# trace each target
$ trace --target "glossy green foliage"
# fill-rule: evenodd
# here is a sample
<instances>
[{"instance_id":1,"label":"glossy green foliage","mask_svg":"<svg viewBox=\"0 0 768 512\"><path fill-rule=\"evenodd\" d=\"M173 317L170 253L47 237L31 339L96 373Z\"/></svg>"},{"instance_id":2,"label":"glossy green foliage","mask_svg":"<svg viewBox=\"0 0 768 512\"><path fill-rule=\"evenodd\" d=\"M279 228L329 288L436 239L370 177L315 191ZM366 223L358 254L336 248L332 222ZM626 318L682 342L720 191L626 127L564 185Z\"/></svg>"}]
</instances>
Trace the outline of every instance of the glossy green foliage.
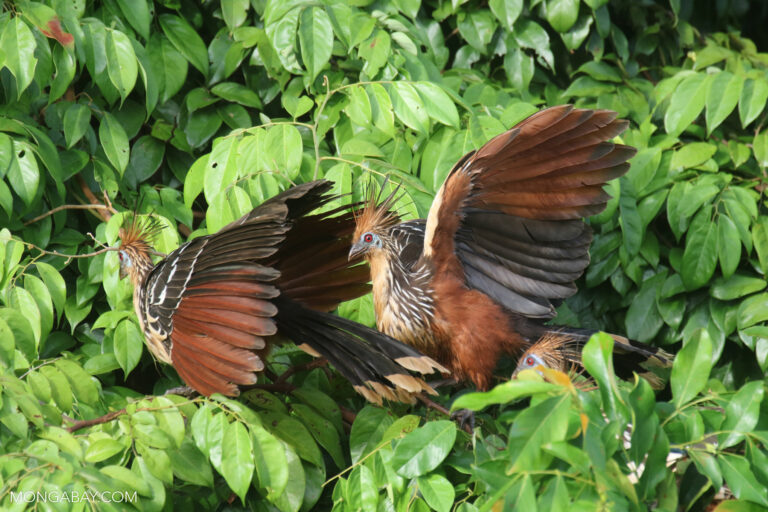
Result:
<instances>
[{"instance_id":1,"label":"glossy green foliage","mask_svg":"<svg viewBox=\"0 0 768 512\"><path fill-rule=\"evenodd\" d=\"M703 510L725 484L737 499L720 505L720 510L762 510L768 507L768 409L763 400L768 357L768 230L764 194L768 162L766 8L737 1L492 0L488 2L421 0L336 1L234 0L183 3L177 0L23 1L4 4L0 13L0 509L14 508L14 492L134 492L142 510L214 510L239 507L262 511L345 510ZM267 376L236 400L162 395L182 383L172 369L152 361L132 309L131 284L120 280L115 252L73 259L115 242L125 213L135 208L166 225L154 247L165 254L190 237L213 232L293 183L324 177L336 182L335 191L360 199L370 179L403 182L405 193L396 206L405 218L424 216L453 162L540 108L561 103L614 110L631 122L621 141L639 149L626 176L609 184L609 208L589 220L595 233L590 265L576 295L560 306L560 323L620 333L679 354L658 398L644 380L626 383L614 378L608 338L594 338L583 357L596 386L576 387L563 375L527 375L482 394L465 394L456 405L479 411L474 438L422 406L369 407L333 370L303 366L274 383ZM273 352L269 367L277 376L310 358L288 345ZM338 313L373 326L373 305L369 296L341 305ZM100 501L89 506L111 511L124 505ZM117 212L104 221L104 202ZM447 390L436 399L447 405Z\"/></svg>"}]
</instances>

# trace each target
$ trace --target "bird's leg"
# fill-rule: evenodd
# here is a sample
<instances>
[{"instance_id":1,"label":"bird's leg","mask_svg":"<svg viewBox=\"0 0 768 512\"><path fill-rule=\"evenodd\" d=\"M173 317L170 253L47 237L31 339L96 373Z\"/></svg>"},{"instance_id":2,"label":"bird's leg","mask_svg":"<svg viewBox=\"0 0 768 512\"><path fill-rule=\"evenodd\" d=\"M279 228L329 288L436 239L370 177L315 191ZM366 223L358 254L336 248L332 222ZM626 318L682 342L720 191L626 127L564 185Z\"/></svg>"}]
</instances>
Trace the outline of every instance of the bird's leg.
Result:
<instances>
[{"instance_id":1,"label":"bird's leg","mask_svg":"<svg viewBox=\"0 0 768 512\"><path fill-rule=\"evenodd\" d=\"M429 384L434 390L441 387L451 386L459 384L459 381L454 377L445 378L438 380L434 381L430 381Z\"/></svg>"},{"instance_id":2,"label":"bird's leg","mask_svg":"<svg viewBox=\"0 0 768 512\"><path fill-rule=\"evenodd\" d=\"M474 412L464 409L451 413L448 409L432 400L422 392L416 395L416 396L424 405L445 415L451 419L458 422L460 428L470 434L472 434L474 429Z\"/></svg>"},{"instance_id":3,"label":"bird's leg","mask_svg":"<svg viewBox=\"0 0 768 512\"><path fill-rule=\"evenodd\" d=\"M191 398L199 394L192 388L188 386L179 386L177 387L171 388L165 391L164 395L174 394L186 397Z\"/></svg>"}]
</instances>

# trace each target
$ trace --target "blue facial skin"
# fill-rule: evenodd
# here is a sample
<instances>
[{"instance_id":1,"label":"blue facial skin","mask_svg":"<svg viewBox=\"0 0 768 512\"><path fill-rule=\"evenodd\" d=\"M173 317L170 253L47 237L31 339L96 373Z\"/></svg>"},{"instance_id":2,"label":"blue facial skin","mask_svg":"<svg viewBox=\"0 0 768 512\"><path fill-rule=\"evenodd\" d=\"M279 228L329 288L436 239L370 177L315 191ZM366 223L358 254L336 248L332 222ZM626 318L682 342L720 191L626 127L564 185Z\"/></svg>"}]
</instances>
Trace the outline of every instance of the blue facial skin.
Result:
<instances>
[{"instance_id":1,"label":"blue facial skin","mask_svg":"<svg viewBox=\"0 0 768 512\"><path fill-rule=\"evenodd\" d=\"M128 268L132 267L132 262L129 254L125 251L120 251L118 252L120 263L120 277L121 279L126 277L128 273Z\"/></svg>"},{"instance_id":2,"label":"blue facial skin","mask_svg":"<svg viewBox=\"0 0 768 512\"><path fill-rule=\"evenodd\" d=\"M373 248L379 249L383 246L381 238L376 234L371 232L367 232L360 236L360 238L352 246L349 253L349 257L352 258L366 253Z\"/></svg>"}]
</instances>

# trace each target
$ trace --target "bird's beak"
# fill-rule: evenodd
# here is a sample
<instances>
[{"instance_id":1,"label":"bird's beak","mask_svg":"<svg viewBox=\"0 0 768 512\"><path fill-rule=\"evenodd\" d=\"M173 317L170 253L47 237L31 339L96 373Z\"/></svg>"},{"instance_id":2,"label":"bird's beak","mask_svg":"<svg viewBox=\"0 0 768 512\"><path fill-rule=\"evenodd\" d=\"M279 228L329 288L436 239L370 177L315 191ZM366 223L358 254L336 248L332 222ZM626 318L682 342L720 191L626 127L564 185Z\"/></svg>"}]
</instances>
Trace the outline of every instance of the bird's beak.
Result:
<instances>
[{"instance_id":1,"label":"bird's beak","mask_svg":"<svg viewBox=\"0 0 768 512\"><path fill-rule=\"evenodd\" d=\"M127 272L121 264L119 271L119 275L120 279L123 279L128 276Z\"/></svg>"},{"instance_id":2,"label":"bird's beak","mask_svg":"<svg viewBox=\"0 0 768 512\"><path fill-rule=\"evenodd\" d=\"M350 249L348 256L348 262L358 258L363 255L366 251L367 247L363 244L358 242L359 243L354 243Z\"/></svg>"}]
</instances>

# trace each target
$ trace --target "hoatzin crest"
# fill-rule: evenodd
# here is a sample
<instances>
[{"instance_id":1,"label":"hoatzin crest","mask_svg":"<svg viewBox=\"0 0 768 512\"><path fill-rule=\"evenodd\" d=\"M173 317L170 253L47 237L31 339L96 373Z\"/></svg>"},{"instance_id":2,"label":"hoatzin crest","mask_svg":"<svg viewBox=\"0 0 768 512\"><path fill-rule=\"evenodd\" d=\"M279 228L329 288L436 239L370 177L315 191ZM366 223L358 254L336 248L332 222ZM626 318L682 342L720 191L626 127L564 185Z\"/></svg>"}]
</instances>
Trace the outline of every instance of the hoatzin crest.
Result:
<instances>
[{"instance_id":1,"label":"hoatzin crest","mask_svg":"<svg viewBox=\"0 0 768 512\"><path fill-rule=\"evenodd\" d=\"M610 196L602 190L606 182L624 174L636 149L609 141L626 129L628 122L616 119L616 113L602 110L584 110L565 105L542 110L458 160L436 195L426 220L402 222L391 209L395 194L381 201L372 197L358 216L349 257L364 255L370 264L377 324L382 331L413 346L449 368L459 380L471 380L480 390L489 387L496 362L504 352L516 356L550 329L542 324L555 316L555 306L577 291L574 282L588 265L591 231L582 218L602 212Z\"/></svg>"},{"instance_id":2,"label":"hoatzin crest","mask_svg":"<svg viewBox=\"0 0 768 512\"><path fill-rule=\"evenodd\" d=\"M442 366L408 346L373 329L328 313L340 303L369 292L367 266L346 259L354 222L351 205L322 213L312 213L336 197L326 194L333 184L323 180L297 186L277 195L214 234L196 238L179 247L154 266L150 258L148 235L155 227L135 222L121 233L120 258L122 275L129 275L134 286L134 305L149 348L156 358L173 366L185 383L206 396L216 392L236 396L239 385L254 385L271 345L289 338L310 354L327 358L367 399L381 404L382 398L412 402L419 391L434 392L421 378L410 375L409 370L421 373L445 370Z\"/></svg>"},{"instance_id":3,"label":"hoatzin crest","mask_svg":"<svg viewBox=\"0 0 768 512\"><path fill-rule=\"evenodd\" d=\"M593 332L585 330L568 329L559 331L548 331L525 351L518 361L513 377L523 370L544 367L567 373L583 371L581 351ZM614 369L619 378L630 379L635 371L656 389L664 388L664 380L650 370L654 368L667 368L671 366L672 356L663 350L633 341L619 335L611 335L614 341L613 352Z\"/></svg>"}]
</instances>

